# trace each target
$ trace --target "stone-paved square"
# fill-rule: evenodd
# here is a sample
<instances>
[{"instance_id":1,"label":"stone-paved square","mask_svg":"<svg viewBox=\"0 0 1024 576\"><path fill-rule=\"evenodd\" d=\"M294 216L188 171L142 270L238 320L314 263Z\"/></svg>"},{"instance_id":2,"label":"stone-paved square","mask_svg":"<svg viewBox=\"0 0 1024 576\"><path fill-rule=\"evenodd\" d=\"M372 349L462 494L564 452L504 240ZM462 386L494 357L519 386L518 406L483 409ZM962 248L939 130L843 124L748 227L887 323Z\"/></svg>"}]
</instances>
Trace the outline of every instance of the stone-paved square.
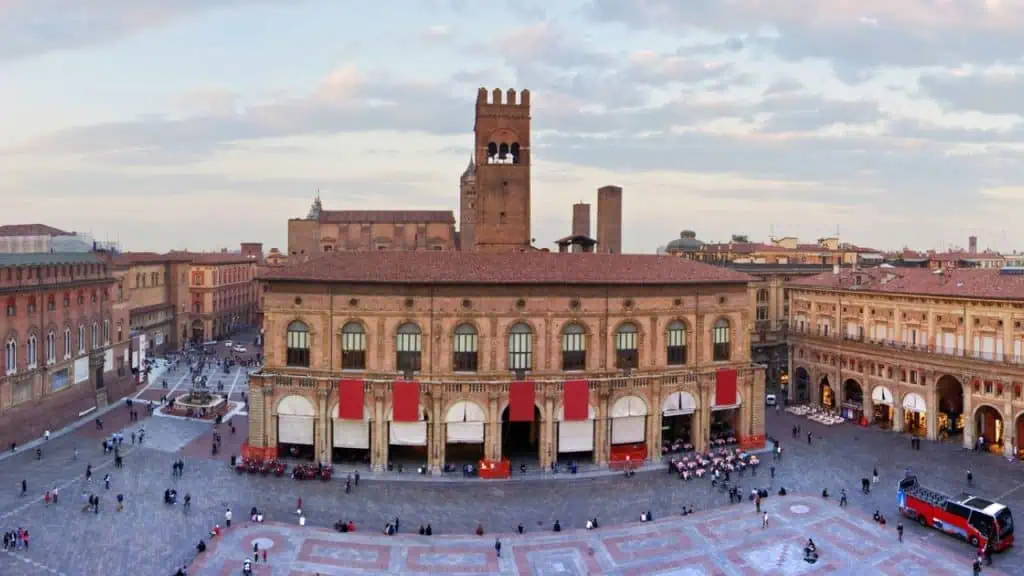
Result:
<instances>
[{"instance_id":1,"label":"stone-paved square","mask_svg":"<svg viewBox=\"0 0 1024 576\"><path fill-rule=\"evenodd\" d=\"M799 552L809 535L819 532L822 559L815 569L829 565L835 573L860 574L866 565L879 574L963 573L975 553L967 544L907 522L904 544L896 542L895 484L909 466L931 487L956 494L965 488L964 469L974 470L975 492L1024 511L1022 465L984 454L964 453L959 447L926 442L920 451L911 450L904 436L852 426L822 427L786 414L768 414L768 432L782 440L786 456L781 462L765 462L759 475L733 477L745 494L753 487L766 488L770 527L762 531L752 503L732 504L705 480L684 482L662 471L643 472L629 480L617 474L579 480L564 476L495 482L434 479L410 475L377 476L364 469L362 483L347 496L340 481L326 483L236 474L229 466L229 451L212 457L206 449L213 424L157 416L143 419L125 431L145 426L151 436L144 445L123 446L124 468L114 468L111 456L102 455L96 433L85 428L47 441L41 461L25 450L0 459L0 525L7 529L23 526L31 532L32 550L0 555L0 574L100 574L167 575L179 566L192 564L191 574L237 573L256 539L267 549L271 573L348 574L441 572L523 574L528 573L671 574L683 569L712 574L757 573L774 558L777 573L799 573L805 568L786 559ZM234 511L235 525L196 563L195 544L223 519L228 506ZM996 555L993 573L1024 574L1021 548ZM812 446L789 439L789 427L797 421L819 434ZM127 426L126 408L119 406L103 415L106 430ZM83 491L97 492L101 499L100 514L81 512ZM881 479L868 496L859 493L859 480L877 466ZM260 507L269 522L259 527L245 527L249 508ZM356 522L357 533L342 535L328 529L339 518ZM380 534L385 522L400 516L403 532L391 539ZM61 503L44 505L42 492L57 485ZM178 505L164 505L161 494L172 486L180 493ZM179 456L187 461L182 478L171 477L171 462ZM294 511L301 496L307 525L300 530ZM834 495L847 488L851 506L841 510ZM587 519L597 516L603 527L594 531L581 530ZM412 533L429 522L436 535L428 539ZM883 528L869 518L878 509L890 520ZM682 505L693 506L699 513L685 518L677 515ZM641 511L652 510L655 523L637 523ZM365 568L338 567L338 562L366 560ZM188 492L193 500L191 512L183 511L180 499ZM494 557L494 535L503 541L502 559ZM116 512L114 496L125 494L125 510ZM468 536L479 522L487 531L483 538ZM558 535L549 530L556 518L565 529ZM93 480L84 483L85 465L92 464ZM527 528L524 537L512 534L520 521ZM27 480L28 496L19 496L21 479ZM110 473L111 490L103 488L102 477ZM863 550L851 549L851 542L867 542ZM834 496L826 500L818 496L824 487ZM311 539L332 543L305 547ZM775 495L783 485L791 495Z\"/></svg>"}]
</instances>

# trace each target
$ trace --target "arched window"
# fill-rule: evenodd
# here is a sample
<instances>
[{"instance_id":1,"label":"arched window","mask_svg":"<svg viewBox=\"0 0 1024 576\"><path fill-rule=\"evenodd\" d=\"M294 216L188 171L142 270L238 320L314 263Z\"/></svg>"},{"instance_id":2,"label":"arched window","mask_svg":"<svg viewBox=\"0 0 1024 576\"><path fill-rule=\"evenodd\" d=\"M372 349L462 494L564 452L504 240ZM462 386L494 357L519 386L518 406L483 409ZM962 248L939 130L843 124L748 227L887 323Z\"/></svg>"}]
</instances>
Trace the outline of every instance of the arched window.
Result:
<instances>
[{"instance_id":1,"label":"arched window","mask_svg":"<svg viewBox=\"0 0 1024 576\"><path fill-rule=\"evenodd\" d=\"M110 344L110 320L103 320L103 342L105 346Z\"/></svg>"},{"instance_id":2,"label":"arched window","mask_svg":"<svg viewBox=\"0 0 1024 576\"><path fill-rule=\"evenodd\" d=\"M94 350L99 347L99 327L97 322L93 322L91 329L91 349Z\"/></svg>"},{"instance_id":3,"label":"arched window","mask_svg":"<svg viewBox=\"0 0 1024 576\"><path fill-rule=\"evenodd\" d=\"M687 350L686 346L687 342L686 325L679 320L670 322L666 330L667 364L671 366L676 366L685 365L687 360Z\"/></svg>"},{"instance_id":4,"label":"arched window","mask_svg":"<svg viewBox=\"0 0 1024 576\"><path fill-rule=\"evenodd\" d=\"M17 341L12 337L7 340L5 347L5 373L8 375L16 373L17 369Z\"/></svg>"},{"instance_id":5,"label":"arched window","mask_svg":"<svg viewBox=\"0 0 1024 576\"><path fill-rule=\"evenodd\" d=\"M27 340L26 355L27 367L29 370L34 369L37 367L38 354L37 339L35 335L31 334Z\"/></svg>"},{"instance_id":6,"label":"arched window","mask_svg":"<svg viewBox=\"0 0 1024 576\"><path fill-rule=\"evenodd\" d=\"M756 321L765 321L769 320L769 290L762 288L757 291L756 302Z\"/></svg>"},{"instance_id":7,"label":"arched window","mask_svg":"<svg viewBox=\"0 0 1024 576\"><path fill-rule=\"evenodd\" d=\"M616 357L616 367L620 369L634 369L638 368L637 329L634 323L628 322L620 325L615 335Z\"/></svg>"},{"instance_id":8,"label":"arched window","mask_svg":"<svg viewBox=\"0 0 1024 576\"><path fill-rule=\"evenodd\" d=\"M509 364L509 369L517 371L524 370L530 370L532 367L532 330L529 325L522 323L517 323L510 328L508 342Z\"/></svg>"},{"instance_id":9,"label":"arched window","mask_svg":"<svg viewBox=\"0 0 1024 576\"><path fill-rule=\"evenodd\" d=\"M422 334L420 329L416 324L410 323L404 323L398 328L396 336L396 369L400 372L414 372L421 370Z\"/></svg>"},{"instance_id":10,"label":"arched window","mask_svg":"<svg viewBox=\"0 0 1024 576\"><path fill-rule=\"evenodd\" d=\"M362 325L357 322L347 322L342 329L342 370L366 370L366 335Z\"/></svg>"},{"instance_id":11,"label":"arched window","mask_svg":"<svg viewBox=\"0 0 1024 576\"><path fill-rule=\"evenodd\" d=\"M73 347L72 334L70 327L66 327L64 331L64 359L70 359L72 355L73 351Z\"/></svg>"},{"instance_id":12,"label":"arched window","mask_svg":"<svg viewBox=\"0 0 1024 576\"><path fill-rule=\"evenodd\" d=\"M564 328L562 338L562 371L577 371L586 369L586 355L585 332L584 328L580 325L576 323L571 323Z\"/></svg>"},{"instance_id":13,"label":"arched window","mask_svg":"<svg viewBox=\"0 0 1024 576\"><path fill-rule=\"evenodd\" d=\"M462 324L457 326L454 333L453 350L453 367L455 372L476 372L478 369L478 335L475 328L469 324Z\"/></svg>"},{"instance_id":14,"label":"arched window","mask_svg":"<svg viewBox=\"0 0 1024 576\"><path fill-rule=\"evenodd\" d=\"M714 325L712 331L713 355L713 361L720 362L730 360L730 326L728 320L723 318L718 320Z\"/></svg>"},{"instance_id":15,"label":"arched window","mask_svg":"<svg viewBox=\"0 0 1024 576\"><path fill-rule=\"evenodd\" d=\"M56 336L54 330L49 330L46 337L45 352L46 362L48 365L56 363Z\"/></svg>"},{"instance_id":16,"label":"arched window","mask_svg":"<svg viewBox=\"0 0 1024 576\"><path fill-rule=\"evenodd\" d=\"M86 330L84 325L79 325L78 332L79 353L84 353L86 349Z\"/></svg>"},{"instance_id":17,"label":"arched window","mask_svg":"<svg viewBox=\"0 0 1024 576\"><path fill-rule=\"evenodd\" d=\"M303 323L299 321L293 321L288 325L286 335L286 366L309 367L310 363L310 340L308 327Z\"/></svg>"}]
</instances>

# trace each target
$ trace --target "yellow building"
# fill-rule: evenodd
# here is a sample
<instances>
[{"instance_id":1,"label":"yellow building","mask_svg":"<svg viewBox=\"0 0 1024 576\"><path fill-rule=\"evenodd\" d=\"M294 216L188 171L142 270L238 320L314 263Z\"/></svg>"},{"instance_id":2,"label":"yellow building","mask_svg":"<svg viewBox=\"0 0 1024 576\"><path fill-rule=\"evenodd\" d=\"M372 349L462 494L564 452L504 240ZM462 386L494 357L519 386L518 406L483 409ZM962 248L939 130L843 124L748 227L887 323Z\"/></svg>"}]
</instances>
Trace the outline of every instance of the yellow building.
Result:
<instances>
[{"instance_id":1,"label":"yellow building","mask_svg":"<svg viewBox=\"0 0 1024 576\"><path fill-rule=\"evenodd\" d=\"M933 439L950 439L971 448L982 438L987 449L1012 454L1024 433L1024 349L1024 276L1011 269L959 269L939 270L882 267L840 270L790 282L790 401L811 403L844 412L847 416Z\"/></svg>"}]
</instances>

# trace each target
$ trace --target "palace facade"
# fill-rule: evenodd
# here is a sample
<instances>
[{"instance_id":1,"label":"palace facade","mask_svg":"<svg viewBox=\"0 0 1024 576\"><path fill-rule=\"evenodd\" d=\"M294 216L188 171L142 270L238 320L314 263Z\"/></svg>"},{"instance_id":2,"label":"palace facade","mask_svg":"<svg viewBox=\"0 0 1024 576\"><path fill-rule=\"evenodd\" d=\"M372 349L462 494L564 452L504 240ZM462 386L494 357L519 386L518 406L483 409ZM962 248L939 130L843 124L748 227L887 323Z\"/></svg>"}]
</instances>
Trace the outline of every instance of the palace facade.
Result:
<instances>
[{"instance_id":1,"label":"palace facade","mask_svg":"<svg viewBox=\"0 0 1024 576\"><path fill-rule=\"evenodd\" d=\"M938 440L962 442L965 447L975 447L981 438L986 449L1010 455L1016 451L1024 432L1024 277L1019 269L930 269L882 267L864 270L838 270L789 283L790 401L812 403L839 410L856 420Z\"/></svg>"},{"instance_id":2,"label":"palace facade","mask_svg":"<svg viewBox=\"0 0 1024 576\"><path fill-rule=\"evenodd\" d=\"M750 329L753 311L748 275L723 268L662 256L526 252L393 251L385 252L338 252L299 264L262 270L260 296L265 338L263 371L251 377L248 453L264 457L287 453L325 461L364 460L380 471L393 461L416 462L438 472L448 463L511 458L548 468L553 461L591 461L599 465L661 457L663 445L693 444L699 450L718 440L753 446L764 444L764 368L750 363Z\"/></svg>"}]
</instances>

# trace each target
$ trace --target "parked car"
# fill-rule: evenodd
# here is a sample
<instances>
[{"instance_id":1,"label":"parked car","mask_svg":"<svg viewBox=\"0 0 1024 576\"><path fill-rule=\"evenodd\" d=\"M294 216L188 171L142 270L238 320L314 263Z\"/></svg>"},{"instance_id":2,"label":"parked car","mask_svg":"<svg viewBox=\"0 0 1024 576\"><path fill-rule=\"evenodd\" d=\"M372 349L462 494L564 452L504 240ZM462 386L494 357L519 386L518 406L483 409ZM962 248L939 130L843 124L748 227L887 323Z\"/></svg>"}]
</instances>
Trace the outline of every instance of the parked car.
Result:
<instances>
[{"instance_id":1,"label":"parked car","mask_svg":"<svg viewBox=\"0 0 1024 576\"><path fill-rule=\"evenodd\" d=\"M229 340L224 343L224 344L226 348L232 348L233 346L233 342Z\"/></svg>"},{"instance_id":2,"label":"parked car","mask_svg":"<svg viewBox=\"0 0 1024 576\"><path fill-rule=\"evenodd\" d=\"M766 405L767 406L775 406L777 402L777 400L775 394L767 394L765 399Z\"/></svg>"},{"instance_id":3,"label":"parked car","mask_svg":"<svg viewBox=\"0 0 1024 576\"><path fill-rule=\"evenodd\" d=\"M247 349L243 346L239 345L233 347L233 351L236 353L246 353Z\"/></svg>"}]
</instances>

